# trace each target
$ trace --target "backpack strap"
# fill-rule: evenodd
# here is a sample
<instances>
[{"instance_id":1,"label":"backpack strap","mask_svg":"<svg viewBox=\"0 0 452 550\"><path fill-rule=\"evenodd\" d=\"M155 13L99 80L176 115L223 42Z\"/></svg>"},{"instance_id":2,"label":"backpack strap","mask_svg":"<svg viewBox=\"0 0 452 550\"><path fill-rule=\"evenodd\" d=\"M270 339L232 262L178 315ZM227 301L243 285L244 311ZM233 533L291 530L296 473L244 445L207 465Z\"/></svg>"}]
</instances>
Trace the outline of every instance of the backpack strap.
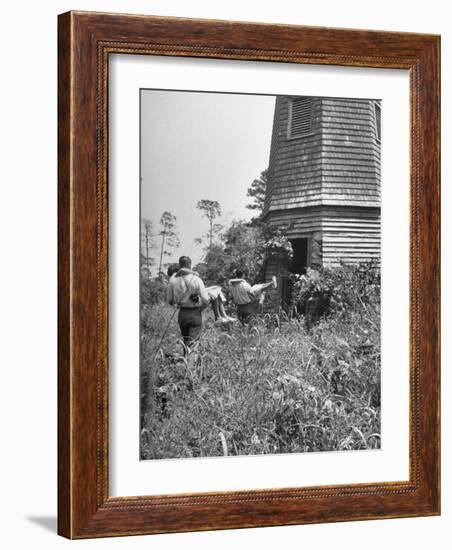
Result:
<instances>
[{"instance_id":1,"label":"backpack strap","mask_svg":"<svg viewBox=\"0 0 452 550\"><path fill-rule=\"evenodd\" d=\"M177 304L178 307L180 307L181 303L188 297L190 296L190 291L188 287L187 283L185 279L189 274L188 274L181 277L185 286L185 291L183 295Z\"/></svg>"}]
</instances>

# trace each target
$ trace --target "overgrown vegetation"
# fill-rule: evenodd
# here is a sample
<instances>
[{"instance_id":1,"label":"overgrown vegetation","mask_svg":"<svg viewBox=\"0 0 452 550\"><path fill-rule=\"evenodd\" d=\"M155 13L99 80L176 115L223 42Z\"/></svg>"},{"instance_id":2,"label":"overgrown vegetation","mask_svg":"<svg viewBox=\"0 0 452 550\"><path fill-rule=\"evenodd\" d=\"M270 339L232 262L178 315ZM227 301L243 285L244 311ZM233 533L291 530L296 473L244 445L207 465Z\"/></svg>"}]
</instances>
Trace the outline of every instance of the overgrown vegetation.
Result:
<instances>
[{"instance_id":1,"label":"overgrown vegetation","mask_svg":"<svg viewBox=\"0 0 452 550\"><path fill-rule=\"evenodd\" d=\"M308 268L306 275L291 275L291 305L295 313L304 313L307 324L311 325L317 322L320 318L334 314L339 317L346 320L355 313L366 318L379 318L380 304L380 268L376 262L371 261L360 264L350 265L341 264L335 267L326 267L316 270Z\"/></svg>"},{"instance_id":2,"label":"overgrown vegetation","mask_svg":"<svg viewBox=\"0 0 452 550\"><path fill-rule=\"evenodd\" d=\"M219 329L207 311L201 338L194 352L186 358L182 356L177 319L173 309L163 304L155 292L148 297L143 288L141 318L142 459L171 458L363 449L380 448L380 284L378 267L369 263L358 266L342 266L293 277L292 300L289 315L281 310L256 317L247 327L235 325Z\"/></svg>"},{"instance_id":3,"label":"overgrown vegetation","mask_svg":"<svg viewBox=\"0 0 452 550\"><path fill-rule=\"evenodd\" d=\"M292 257L292 246L286 235L286 227L272 227L256 219L249 222L235 220L223 232L220 239L207 250L204 261L196 265L195 269L207 284L224 284L234 273L235 269L239 268L245 270L248 279L251 284L262 282L264 278L265 263L276 256L283 263Z\"/></svg>"},{"instance_id":4,"label":"overgrown vegetation","mask_svg":"<svg viewBox=\"0 0 452 550\"><path fill-rule=\"evenodd\" d=\"M165 211L160 221L160 230L157 236L149 219L142 222L141 339L141 454L143 459L195 457L363 449L380 448L380 273L378 265L371 263L308 270L304 275L290 274L284 310L276 293L267 290L266 303L273 311L254 317L249 325L214 325L212 313L206 310L201 338L191 354L183 356L176 310L165 305L167 264L162 260L177 248L179 243L176 216ZM249 283L263 282L267 262L276 260L282 268L290 266L293 252L291 243L287 236L289 227L272 227L261 220L269 174L265 170L252 183L246 195L253 201L246 206L256 214L250 221L235 220L225 225L221 218L222 207L216 200L202 199L195 206L208 223L206 232L195 241L203 250L203 260L194 267L206 284L223 285L226 293L226 282L238 268L245 269ZM227 312L234 315L233 306L229 303ZM158 266L156 276L152 277L152 269ZM153 256L159 249L159 259Z\"/></svg>"}]
</instances>

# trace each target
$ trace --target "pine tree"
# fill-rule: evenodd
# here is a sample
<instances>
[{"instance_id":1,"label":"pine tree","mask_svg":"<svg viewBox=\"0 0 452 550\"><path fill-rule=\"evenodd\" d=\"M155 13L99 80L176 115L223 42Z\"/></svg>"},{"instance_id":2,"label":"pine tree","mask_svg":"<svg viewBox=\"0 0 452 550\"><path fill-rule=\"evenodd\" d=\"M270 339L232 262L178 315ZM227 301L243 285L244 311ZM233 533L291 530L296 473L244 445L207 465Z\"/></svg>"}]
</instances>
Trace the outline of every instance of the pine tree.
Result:
<instances>
[{"instance_id":1,"label":"pine tree","mask_svg":"<svg viewBox=\"0 0 452 550\"><path fill-rule=\"evenodd\" d=\"M162 238L161 243L160 256L158 272L158 276L162 277L163 273L162 269L163 265L163 256L169 253L166 248L177 248L180 246L179 235L177 228L177 217L168 211L164 211L160 219L159 223L161 227L159 234Z\"/></svg>"},{"instance_id":2,"label":"pine tree","mask_svg":"<svg viewBox=\"0 0 452 550\"><path fill-rule=\"evenodd\" d=\"M205 199L198 201L197 208L202 211L204 216L208 219L209 223L209 251L212 247L213 235L214 221L217 217L221 216L221 209L220 205L218 201L213 201Z\"/></svg>"},{"instance_id":3,"label":"pine tree","mask_svg":"<svg viewBox=\"0 0 452 550\"><path fill-rule=\"evenodd\" d=\"M247 192L247 196L252 198L254 202L245 206L249 209L254 210L259 210L259 217L262 213L263 209L267 190L268 180L268 168L267 170L262 171L259 177L253 181Z\"/></svg>"}]
</instances>

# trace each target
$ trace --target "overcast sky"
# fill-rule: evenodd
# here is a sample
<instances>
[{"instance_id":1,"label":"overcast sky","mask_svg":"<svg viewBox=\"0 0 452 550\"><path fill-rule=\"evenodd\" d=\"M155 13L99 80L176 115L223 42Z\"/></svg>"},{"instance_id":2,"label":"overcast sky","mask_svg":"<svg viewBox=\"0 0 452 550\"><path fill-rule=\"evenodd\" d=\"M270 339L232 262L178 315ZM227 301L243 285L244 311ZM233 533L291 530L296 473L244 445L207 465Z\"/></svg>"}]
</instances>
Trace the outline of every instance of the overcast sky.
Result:
<instances>
[{"instance_id":1,"label":"overcast sky","mask_svg":"<svg viewBox=\"0 0 452 550\"><path fill-rule=\"evenodd\" d=\"M245 196L249 185L268 166L275 97L271 96L170 91L141 90L141 217L151 220L156 230L163 211L168 210L177 217L181 246L168 261L177 259L182 254L191 255L194 265L202 259L203 250L193 241L208 230L208 222L196 207L197 202L202 199L216 200L220 203L223 213L220 223L226 224L235 219L249 219L254 213L245 207L251 200Z\"/></svg>"}]
</instances>

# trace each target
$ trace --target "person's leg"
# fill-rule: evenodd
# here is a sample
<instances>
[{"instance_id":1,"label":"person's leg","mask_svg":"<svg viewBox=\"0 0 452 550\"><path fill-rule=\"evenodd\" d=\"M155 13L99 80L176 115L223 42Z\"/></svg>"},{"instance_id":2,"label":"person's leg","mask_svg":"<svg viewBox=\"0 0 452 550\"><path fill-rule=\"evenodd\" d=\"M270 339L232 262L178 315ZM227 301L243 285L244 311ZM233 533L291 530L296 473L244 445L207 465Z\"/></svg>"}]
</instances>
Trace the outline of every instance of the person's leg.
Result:
<instances>
[{"instance_id":1,"label":"person's leg","mask_svg":"<svg viewBox=\"0 0 452 550\"><path fill-rule=\"evenodd\" d=\"M226 303L226 299L221 289L218 295L218 304L219 314L221 318L228 322L233 322L237 321L237 319L228 315L225 309L224 304Z\"/></svg>"},{"instance_id":2,"label":"person's leg","mask_svg":"<svg viewBox=\"0 0 452 550\"><path fill-rule=\"evenodd\" d=\"M254 306L253 303L249 303L251 304L247 304L239 305L237 306L238 318L239 320L243 325L247 324L254 310Z\"/></svg>"},{"instance_id":3,"label":"person's leg","mask_svg":"<svg viewBox=\"0 0 452 550\"><path fill-rule=\"evenodd\" d=\"M184 346L184 354L185 356L188 345L189 337L189 333L187 321L187 313L185 313L189 310L181 309L179 311L178 321Z\"/></svg>"},{"instance_id":4,"label":"person's leg","mask_svg":"<svg viewBox=\"0 0 452 550\"><path fill-rule=\"evenodd\" d=\"M212 308L214 314L215 322L221 317L221 313L219 311L219 305L220 301L219 297L221 293L221 287L217 285L206 287L206 291L210 299L210 304Z\"/></svg>"},{"instance_id":5,"label":"person's leg","mask_svg":"<svg viewBox=\"0 0 452 550\"><path fill-rule=\"evenodd\" d=\"M229 318L224 308L223 302L219 299L218 300L218 308L220 316L224 318L229 319Z\"/></svg>"},{"instance_id":6,"label":"person's leg","mask_svg":"<svg viewBox=\"0 0 452 550\"><path fill-rule=\"evenodd\" d=\"M239 321L243 324L243 314L242 316L243 306L241 305L237 305L237 316Z\"/></svg>"},{"instance_id":7,"label":"person's leg","mask_svg":"<svg viewBox=\"0 0 452 550\"><path fill-rule=\"evenodd\" d=\"M197 309L190 310L189 321L187 324L187 329L188 333L187 338L187 347L191 348L198 339L200 335L202 326L202 314L200 308L195 308Z\"/></svg>"},{"instance_id":8,"label":"person's leg","mask_svg":"<svg viewBox=\"0 0 452 550\"><path fill-rule=\"evenodd\" d=\"M267 288L274 285L273 280L272 282L259 284L253 285L252 290L253 295L257 297Z\"/></svg>"},{"instance_id":9,"label":"person's leg","mask_svg":"<svg viewBox=\"0 0 452 550\"><path fill-rule=\"evenodd\" d=\"M210 303L214 314L215 320L216 321L218 320L221 315L220 306L218 298L214 299L212 299Z\"/></svg>"},{"instance_id":10,"label":"person's leg","mask_svg":"<svg viewBox=\"0 0 452 550\"><path fill-rule=\"evenodd\" d=\"M256 313L257 305L255 302L250 302L252 303L247 304L246 309L246 322L248 323L255 314Z\"/></svg>"},{"instance_id":11,"label":"person's leg","mask_svg":"<svg viewBox=\"0 0 452 550\"><path fill-rule=\"evenodd\" d=\"M219 297L220 294L222 294L222 290L221 286L217 285L211 285L213 286L206 287L206 291L209 296L211 299L215 299Z\"/></svg>"}]
</instances>

